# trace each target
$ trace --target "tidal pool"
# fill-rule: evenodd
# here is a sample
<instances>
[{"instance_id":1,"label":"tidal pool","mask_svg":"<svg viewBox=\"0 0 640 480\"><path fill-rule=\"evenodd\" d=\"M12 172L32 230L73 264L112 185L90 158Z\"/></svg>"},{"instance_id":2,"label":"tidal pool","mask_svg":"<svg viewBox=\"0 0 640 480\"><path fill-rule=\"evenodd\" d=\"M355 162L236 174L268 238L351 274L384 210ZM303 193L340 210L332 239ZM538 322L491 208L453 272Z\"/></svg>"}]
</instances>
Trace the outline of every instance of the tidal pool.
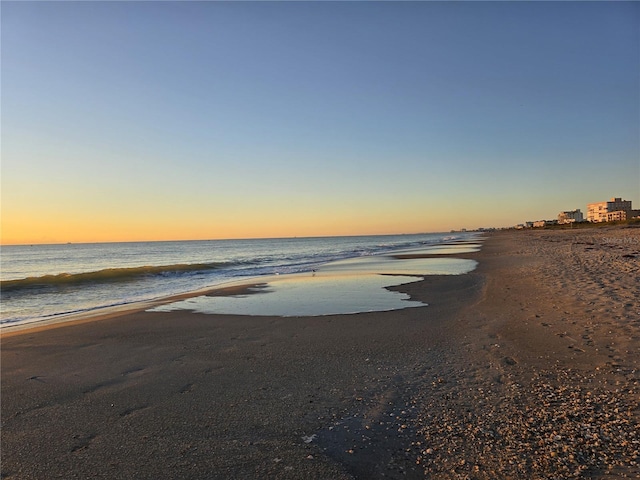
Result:
<instances>
[{"instance_id":1,"label":"tidal pool","mask_svg":"<svg viewBox=\"0 0 640 480\"><path fill-rule=\"evenodd\" d=\"M250 294L227 296L200 296L156 307L148 311L163 312L182 310L191 310L197 313L294 317L292 316L315 316L378 311L385 311L424 306L424 303L410 300L407 294L391 291L384 288L422 280L420 277L370 274L346 275L329 275L317 273L285 276L272 280L256 288Z\"/></svg>"},{"instance_id":2,"label":"tidal pool","mask_svg":"<svg viewBox=\"0 0 640 480\"><path fill-rule=\"evenodd\" d=\"M326 264L314 272L270 277L266 279L253 279L260 284L250 289L250 293L239 295L215 296L202 295L152 308L150 312L165 312L188 310L200 313L284 317L332 315L379 311L387 311L426 306L428 304L411 300L407 294L392 291L386 288L419 281L426 275L456 275L468 273L476 267L477 261L450 257L399 259L389 256L372 256L357 258Z\"/></svg>"}]
</instances>

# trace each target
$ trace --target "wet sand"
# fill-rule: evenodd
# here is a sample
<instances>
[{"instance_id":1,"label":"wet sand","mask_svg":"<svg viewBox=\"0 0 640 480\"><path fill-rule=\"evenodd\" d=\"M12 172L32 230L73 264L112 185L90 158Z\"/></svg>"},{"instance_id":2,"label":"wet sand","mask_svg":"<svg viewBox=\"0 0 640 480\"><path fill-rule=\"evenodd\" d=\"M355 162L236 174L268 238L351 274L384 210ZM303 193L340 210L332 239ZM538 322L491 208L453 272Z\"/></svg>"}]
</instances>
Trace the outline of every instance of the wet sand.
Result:
<instances>
[{"instance_id":1,"label":"wet sand","mask_svg":"<svg viewBox=\"0 0 640 480\"><path fill-rule=\"evenodd\" d=\"M467 275L427 277L424 281L393 287L430 306L397 311L301 318L255 317L136 311L93 320L18 332L2 336L2 478L27 479L64 478L220 478L344 479L355 478L636 478L640 473L639 387L640 305L640 229L618 228L597 230L500 232L489 236L480 252L460 255L480 261L477 270Z\"/></svg>"}]
</instances>

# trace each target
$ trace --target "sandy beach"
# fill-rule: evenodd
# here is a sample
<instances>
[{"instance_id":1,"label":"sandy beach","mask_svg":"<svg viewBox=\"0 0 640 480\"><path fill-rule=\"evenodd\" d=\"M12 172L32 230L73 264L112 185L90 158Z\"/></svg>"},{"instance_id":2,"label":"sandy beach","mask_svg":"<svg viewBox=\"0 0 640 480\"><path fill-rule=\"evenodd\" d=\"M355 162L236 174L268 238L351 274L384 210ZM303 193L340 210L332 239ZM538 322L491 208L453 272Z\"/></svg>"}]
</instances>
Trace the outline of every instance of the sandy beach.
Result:
<instances>
[{"instance_id":1,"label":"sandy beach","mask_svg":"<svg viewBox=\"0 0 640 480\"><path fill-rule=\"evenodd\" d=\"M171 312L122 312L103 318L5 334L1 338L2 479L92 478L117 479L334 479L408 478L449 479L638 478L640 469L640 228L607 227L595 229L496 232L487 236L481 251L458 255L479 261L478 269L466 275L426 277L424 281L394 287L429 306L396 311L315 317L258 317Z\"/></svg>"}]
</instances>

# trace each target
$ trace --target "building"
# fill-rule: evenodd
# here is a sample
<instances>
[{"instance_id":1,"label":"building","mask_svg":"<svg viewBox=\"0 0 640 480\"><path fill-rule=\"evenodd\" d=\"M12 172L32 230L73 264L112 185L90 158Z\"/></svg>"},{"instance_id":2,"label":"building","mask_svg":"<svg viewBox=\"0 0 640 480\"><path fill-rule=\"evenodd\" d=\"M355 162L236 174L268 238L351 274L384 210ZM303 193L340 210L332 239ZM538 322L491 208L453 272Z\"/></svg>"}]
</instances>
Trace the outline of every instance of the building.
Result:
<instances>
[{"instance_id":1,"label":"building","mask_svg":"<svg viewBox=\"0 0 640 480\"><path fill-rule=\"evenodd\" d=\"M532 222L532 227L537 228L544 227L548 225L554 225L558 223L557 220L538 220L540 221L536 221Z\"/></svg>"},{"instance_id":2,"label":"building","mask_svg":"<svg viewBox=\"0 0 640 480\"><path fill-rule=\"evenodd\" d=\"M558 214L558 224L567 224L576 222L580 222L584 221L583 215L580 209L578 209L571 211L563 211Z\"/></svg>"},{"instance_id":3,"label":"building","mask_svg":"<svg viewBox=\"0 0 640 480\"><path fill-rule=\"evenodd\" d=\"M619 221L623 221L640 216L640 210L619 210L615 211L606 213L606 221L608 222Z\"/></svg>"},{"instance_id":4,"label":"building","mask_svg":"<svg viewBox=\"0 0 640 480\"><path fill-rule=\"evenodd\" d=\"M616 212L625 212L624 215L625 219L632 218L632 202L616 197L608 201L588 204L587 220L594 223L610 221L608 214ZM611 216L611 218L623 217L623 213L618 215Z\"/></svg>"}]
</instances>

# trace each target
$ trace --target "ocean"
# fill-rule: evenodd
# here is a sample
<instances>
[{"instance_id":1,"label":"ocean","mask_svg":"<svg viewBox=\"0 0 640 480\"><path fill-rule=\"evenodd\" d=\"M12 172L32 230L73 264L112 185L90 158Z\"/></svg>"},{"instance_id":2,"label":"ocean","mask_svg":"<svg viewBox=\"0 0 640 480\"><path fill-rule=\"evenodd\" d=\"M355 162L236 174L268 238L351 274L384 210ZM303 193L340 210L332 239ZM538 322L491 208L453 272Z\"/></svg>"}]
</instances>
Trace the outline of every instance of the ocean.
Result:
<instances>
[{"instance_id":1,"label":"ocean","mask_svg":"<svg viewBox=\"0 0 640 480\"><path fill-rule=\"evenodd\" d=\"M391 252L438 245L445 242L472 240L474 233L462 233L266 239L183 241L2 246L0 250L0 274L1 288L0 327L40 321L72 313L87 312L106 307L125 305L198 290L248 278L310 272L328 263L360 257L380 255Z\"/></svg>"}]
</instances>

